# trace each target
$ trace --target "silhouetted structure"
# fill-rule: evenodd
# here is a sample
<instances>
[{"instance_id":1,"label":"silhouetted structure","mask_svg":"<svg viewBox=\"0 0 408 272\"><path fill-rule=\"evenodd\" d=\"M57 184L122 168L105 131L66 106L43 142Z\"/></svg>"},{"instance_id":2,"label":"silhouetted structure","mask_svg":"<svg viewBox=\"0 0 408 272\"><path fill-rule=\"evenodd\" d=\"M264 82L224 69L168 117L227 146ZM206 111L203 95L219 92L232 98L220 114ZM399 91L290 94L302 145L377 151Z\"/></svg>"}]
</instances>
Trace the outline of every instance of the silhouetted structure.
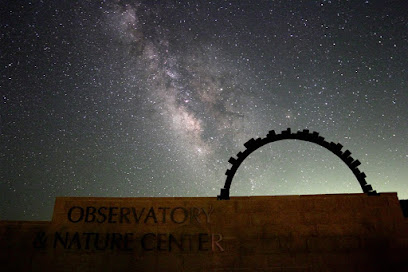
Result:
<instances>
[{"instance_id":1,"label":"silhouetted structure","mask_svg":"<svg viewBox=\"0 0 408 272\"><path fill-rule=\"evenodd\" d=\"M311 142L319 145L327 149L333 153L346 163L357 179L364 193L371 195L378 194L369 183L368 185L365 179L366 177L365 173L360 171L357 167L362 163L358 160L354 160L351 156L351 152L347 150L343 152L341 150L343 146L340 143L328 142L316 132L311 133L307 130L299 131L295 133L291 133L291 129L289 127L286 131L282 131L280 134L276 134L274 130L269 131L269 132L265 138L251 139L244 144L246 150L237 154L237 158L231 157L228 162L232 164L232 167L225 172L227 176L224 187L221 190L220 195L216 196L218 200L228 200L229 198L232 180L237 170L243 161L253 152L266 144L282 140L293 139Z\"/></svg>"}]
</instances>

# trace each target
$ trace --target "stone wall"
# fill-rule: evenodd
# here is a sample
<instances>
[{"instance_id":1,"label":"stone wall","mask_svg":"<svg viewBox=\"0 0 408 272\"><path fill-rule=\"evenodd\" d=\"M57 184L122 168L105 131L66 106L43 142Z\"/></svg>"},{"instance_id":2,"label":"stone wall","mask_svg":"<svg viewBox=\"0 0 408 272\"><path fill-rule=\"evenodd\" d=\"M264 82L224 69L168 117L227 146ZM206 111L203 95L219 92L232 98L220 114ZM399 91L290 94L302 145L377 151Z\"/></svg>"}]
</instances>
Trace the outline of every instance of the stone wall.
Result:
<instances>
[{"instance_id":1,"label":"stone wall","mask_svg":"<svg viewBox=\"0 0 408 272\"><path fill-rule=\"evenodd\" d=\"M352 194L326 195L233 197L222 201L212 198L80 198L62 197L56 199L52 222L17 222L1 221L0 226L0 271L116 271L120 270L143 271L408 271L408 219L404 217L396 193L385 193L380 195Z\"/></svg>"}]
</instances>

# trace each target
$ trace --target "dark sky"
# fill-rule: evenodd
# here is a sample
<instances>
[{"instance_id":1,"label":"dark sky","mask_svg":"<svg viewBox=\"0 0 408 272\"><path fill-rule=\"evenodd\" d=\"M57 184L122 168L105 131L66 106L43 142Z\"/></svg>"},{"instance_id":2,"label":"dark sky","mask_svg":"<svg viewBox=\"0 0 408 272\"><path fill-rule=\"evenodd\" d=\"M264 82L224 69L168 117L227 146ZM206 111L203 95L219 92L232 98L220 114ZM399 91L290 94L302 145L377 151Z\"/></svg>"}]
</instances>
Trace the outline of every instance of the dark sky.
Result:
<instances>
[{"instance_id":1,"label":"dark sky","mask_svg":"<svg viewBox=\"0 0 408 272\"><path fill-rule=\"evenodd\" d=\"M339 142L363 163L359 168L366 173L368 182L379 192L398 192L399 199L408 198L407 180L408 174L408 3L403 1L166 1L15 1L0 1L0 95L0 219L50 220L55 196L110 196L114 197L167 196L216 196L223 185L229 157L244 149L243 143L253 137L265 137L269 130L281 131L287 129L317 131L329 141ZM231 195L259 195L357 193L362 191L353 174L341 160L327 150L313 143L287 140L268 145L252 154L239 169L232 185Z\"/></svg>"}]
</instances>

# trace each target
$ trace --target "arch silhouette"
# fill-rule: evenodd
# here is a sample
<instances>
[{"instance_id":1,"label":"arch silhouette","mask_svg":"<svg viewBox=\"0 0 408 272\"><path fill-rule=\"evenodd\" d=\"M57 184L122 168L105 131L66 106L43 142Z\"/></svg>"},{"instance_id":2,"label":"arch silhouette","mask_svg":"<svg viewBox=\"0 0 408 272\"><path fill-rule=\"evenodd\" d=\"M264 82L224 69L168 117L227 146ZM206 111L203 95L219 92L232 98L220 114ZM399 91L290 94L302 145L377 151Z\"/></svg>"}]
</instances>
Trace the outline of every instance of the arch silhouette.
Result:
<instances>
[{"instance_id":1,"label":"arch silhouette","mask_svg":"<svg viewBox=\"0 0 408 272\"><path fill-rule=\"evenodd\" d=\"M343 146L338 143L329 142L325 141L324 137L319 136L319 133L315 132L310 133L309 130L298 131L295 133L291 133L291 129L289 128L277 135L274 130L269 131L269 132L265 138L258 138L256 139L252 138L244 144L246 150L237 154L237 158L231 157L228 162L231 163L232 167L226 171L226 179L225 184L217 198L219 200L228 200L230 197L230 189L233 178L237 170L244 160L253 152L264 145L281 140L292 139L300 140L314 143L326 148L340 158L351 170L357 179L364 193L371 195L376 195L377 193L369 183L368 185L365 179L366 177L365 173L360 171L357 167L361 164L359 160L355 160L350 156L351 152L347 150L343 152L341 150Z\"/></svg>"}]
</instances>

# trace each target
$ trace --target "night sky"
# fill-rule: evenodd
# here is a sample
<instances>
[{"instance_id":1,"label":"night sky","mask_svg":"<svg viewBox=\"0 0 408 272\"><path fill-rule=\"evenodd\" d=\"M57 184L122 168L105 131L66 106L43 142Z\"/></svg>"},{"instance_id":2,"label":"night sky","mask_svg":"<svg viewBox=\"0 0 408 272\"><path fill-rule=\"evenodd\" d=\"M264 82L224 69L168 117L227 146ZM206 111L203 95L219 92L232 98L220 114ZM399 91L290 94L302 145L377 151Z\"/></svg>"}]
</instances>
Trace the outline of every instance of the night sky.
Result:
<instances>
[{"instance_id":1,"label":"night sky","mask_svg":"<svg viewBox=\"0 0 408 272\"><path fill-rule=\"evenodd\" d=\"M0 219L50 220L56 196L158 197L163 196L217 196L225 180L225 172L230 166L227 159L246 149L242 144L254 137L265 137L269 130L282 131L289 127L294 131L306 129L319 132L326 140L340 143L362 162L359 169L366 173L368 183L379 192L397 192L400 199L408 198L408 1L369 1L128 1L11 1L0 1ZM232 183L231 195L272 195L358 193L363 192L352 172L339 158L326 149L315 144L296 140L286 140L267 145L256 151L241 165Z\"/></svg>"}]
</instances>

